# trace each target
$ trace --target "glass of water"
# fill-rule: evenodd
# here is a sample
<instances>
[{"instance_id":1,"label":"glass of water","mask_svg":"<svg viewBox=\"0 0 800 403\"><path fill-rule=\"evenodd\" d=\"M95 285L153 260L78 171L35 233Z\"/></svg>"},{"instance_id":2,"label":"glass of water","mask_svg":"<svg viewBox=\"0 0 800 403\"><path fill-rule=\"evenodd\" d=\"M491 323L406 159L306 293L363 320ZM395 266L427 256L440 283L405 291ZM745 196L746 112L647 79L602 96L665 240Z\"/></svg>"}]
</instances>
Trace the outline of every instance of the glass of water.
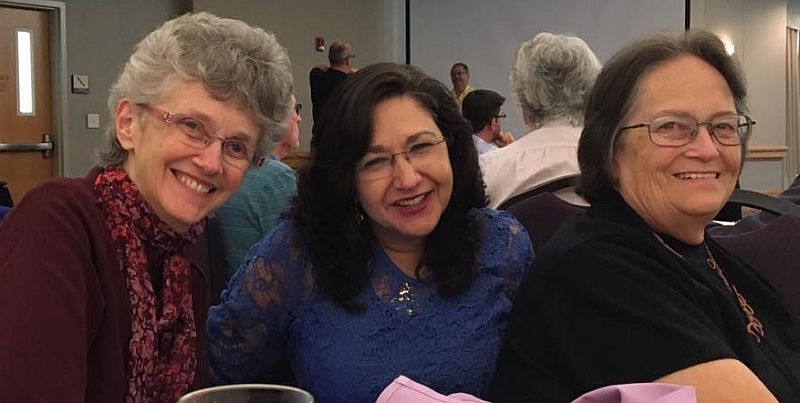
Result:
<instances>
[{"instance_id":1,"label":"glass of water","mask_svg":"<svg viewBox=\"0 0 800 403\"><path fill-rule=\"evenodd\" d=\"M237 385L229 385L207 388L188 393L179 399L178 403L314 403L313 395L301 389L282 385L258 384L239 384Z\"/></svg>"}]
</instances>

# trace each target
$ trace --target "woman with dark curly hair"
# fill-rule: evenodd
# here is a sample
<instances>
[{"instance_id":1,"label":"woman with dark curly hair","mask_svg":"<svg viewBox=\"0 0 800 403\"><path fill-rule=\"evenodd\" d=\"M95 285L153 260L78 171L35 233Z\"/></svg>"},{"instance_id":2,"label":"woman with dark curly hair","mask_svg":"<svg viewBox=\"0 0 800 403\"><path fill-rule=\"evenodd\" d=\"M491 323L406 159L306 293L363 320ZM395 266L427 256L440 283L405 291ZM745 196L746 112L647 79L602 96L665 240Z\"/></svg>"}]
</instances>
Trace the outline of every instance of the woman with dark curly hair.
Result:
<instances>
[{"instance_id":1,"label":"woman with dark curly hair","mask_svg":"<svg viewBox=\"0 0 800 403\"><path fill-rule=\"evenodd\" d=\"M471 132L444 85L413 67L387 63L366 67L347 80L333 96L325 109L310 165L301 173L293 212L268 236L256 245L223 294L221 304L210 310L208 324L212 371L220 383L250 381L286 355L298 384L323 402L372 402L397 375L406 375L444 393L456 391L481 394L491 375L514 289L534 257L527 233L508 213L485 209L486 201Z\"/></svg>"}]
</instances>

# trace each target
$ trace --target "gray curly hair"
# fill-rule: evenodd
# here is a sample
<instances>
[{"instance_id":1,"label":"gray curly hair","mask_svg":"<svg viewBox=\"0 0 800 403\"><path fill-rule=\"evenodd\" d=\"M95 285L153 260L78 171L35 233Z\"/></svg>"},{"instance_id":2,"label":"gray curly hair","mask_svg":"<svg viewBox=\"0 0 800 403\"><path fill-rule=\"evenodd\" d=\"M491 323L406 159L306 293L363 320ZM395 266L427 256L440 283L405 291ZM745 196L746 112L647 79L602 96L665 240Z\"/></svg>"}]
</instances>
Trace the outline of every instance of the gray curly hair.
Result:
<instances>
[{"instance_id":1,"label":"gray curly hair","mask_svg":"<svg viewBox=\"0 0 800 403\"><path fill-rule=\"evenodd\" d=\"M513 93L516 97L530 127L535 130L547 123L555 121L582 127L585 101L601 66L600 62L585 42L579 37L542 32L519 46L512 66L510 79Z\"/></svg>"},{"instance_id":2,"label":"gray curly hair","mask_svg":"<svg viewBox=\"0 0 800 403\"><path fill-rule=\"evenodd\" d=\"M255 160L266 154L271 144L268 134L284 131L285 121L291 110L292 79L290 62L287 54L274 35L237 20L222 18L204 12L186 14L168 21L142 39L134 48L122 71L111 88L107 104L110 116L114 116L118 103L124 99L134 103L156 103L168 94L181 81L199 81L212 97L221 101L234 103L239 107L250 112L254 120L261 127ZM118 142L113 118L106 132L105 144L97 158L99 166L123 164L128 154Z\"/></svg>"}]
</instances>

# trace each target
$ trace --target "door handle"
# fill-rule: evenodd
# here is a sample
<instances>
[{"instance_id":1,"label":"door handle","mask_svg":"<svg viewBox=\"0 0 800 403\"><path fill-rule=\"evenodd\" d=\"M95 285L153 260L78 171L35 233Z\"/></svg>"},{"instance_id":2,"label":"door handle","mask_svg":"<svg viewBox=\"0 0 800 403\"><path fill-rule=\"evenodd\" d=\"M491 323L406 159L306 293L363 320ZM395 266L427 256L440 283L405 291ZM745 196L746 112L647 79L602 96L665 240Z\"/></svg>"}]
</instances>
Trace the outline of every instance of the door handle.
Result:
<instances>
[{"instance_id":1,"label":"door handle","mask_svg":"<svg viewBox=\"0 0 800 403\"><path fill-rule=\"evenodd\" d=\"M20 152L41 151L44 159L48 159L51 158L54 147L54 143L49 134L44 134L42 137L42 142L36 143L0 143L0 152Z\"/></svg>"}]
</instances>

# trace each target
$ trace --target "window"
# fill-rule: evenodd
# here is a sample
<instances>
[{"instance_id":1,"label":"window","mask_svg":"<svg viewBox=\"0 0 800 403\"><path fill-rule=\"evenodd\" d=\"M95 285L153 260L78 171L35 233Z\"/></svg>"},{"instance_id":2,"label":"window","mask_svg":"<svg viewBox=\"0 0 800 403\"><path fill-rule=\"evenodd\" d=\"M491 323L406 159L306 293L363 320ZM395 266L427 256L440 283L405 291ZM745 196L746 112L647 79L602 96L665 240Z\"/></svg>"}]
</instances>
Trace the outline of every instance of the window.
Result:
<instances>
[{"instance_id":1,"label":"window","mask_svg":"<svg viewBox=\"0 0 800 403\"><path fill-rule=\"evenodd\" d=\"M17 96L17 112L21 115L34 115L34 108L33 89L34 85L33 80L32 33L31 31L25 30L16 30L17 59Z\"/></svg>"}]
</instances>

